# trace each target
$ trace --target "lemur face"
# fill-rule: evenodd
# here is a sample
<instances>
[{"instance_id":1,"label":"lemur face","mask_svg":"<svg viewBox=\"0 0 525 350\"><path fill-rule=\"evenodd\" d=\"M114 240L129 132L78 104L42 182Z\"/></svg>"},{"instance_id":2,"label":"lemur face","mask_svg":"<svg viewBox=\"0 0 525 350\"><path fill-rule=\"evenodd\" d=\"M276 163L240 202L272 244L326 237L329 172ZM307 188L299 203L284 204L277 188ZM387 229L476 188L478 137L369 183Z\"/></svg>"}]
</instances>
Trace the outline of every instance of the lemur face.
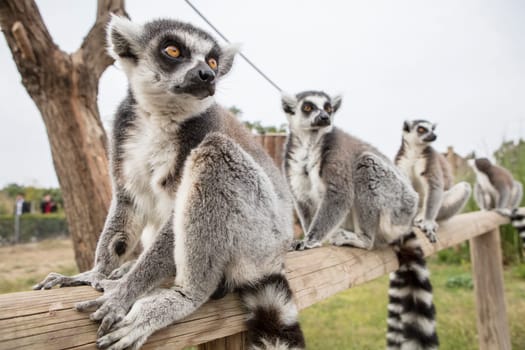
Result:
<instances>
[{"instance_id":1,"label":"lemur face","mask_svg":"<svg viewBox=\"0 0 525 350\"><path fill-rule=\"evenodd\" d=\"M322 91L306 91L293 96L283 94L282 99L282 107L287 116L289 123L290 131L309 130L319 130L325 128L331 128L333 121L333 116L340 106L342 99L340 96L331 97Z\"/></svg>"},{"instance_id":2,"label":"lemur face","mask_svg":"<svg viewBox=\"0 0 525 350\"><path fill-rule=\"evenodd\" d=\"M405 121L403 128L403 139L410 144L415 145L425 145L430 143L436 140L437 136L434 131L437 125L425 120L414 120L412 121Z\"/></svg>"},{"instance_id":3,"label":"lemur face","mask_svg":"<svg viewBox=\"0 0 525 350\"><path fill-rule=\"evenodd\" d=\"M201 100L214 95L217 80L230 71L237 48L235 46L221 48L209 34L189 24L172 20L156 20L143 25L135 24L124 18L113 16L109 25L108 34L109 51L112 56L121 63L129 79L131 87L137 98L144 95L151 99L191 98Z\"/></svg>"}]
</instances>

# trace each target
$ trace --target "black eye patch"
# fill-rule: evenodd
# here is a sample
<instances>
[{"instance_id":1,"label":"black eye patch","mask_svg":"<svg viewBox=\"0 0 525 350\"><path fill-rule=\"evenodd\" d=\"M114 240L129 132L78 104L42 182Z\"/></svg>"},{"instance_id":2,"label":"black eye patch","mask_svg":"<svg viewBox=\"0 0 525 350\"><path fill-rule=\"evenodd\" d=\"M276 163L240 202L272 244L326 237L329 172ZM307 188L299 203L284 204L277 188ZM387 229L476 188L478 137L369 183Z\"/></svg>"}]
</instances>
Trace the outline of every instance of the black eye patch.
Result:
<instances>
[{"instance_id":1,"label":"black eye patch","mask_svg":"<svg viewBox=\"0 0 525 350\"><path fill-rule=\"evenodd\" d=\"M423 134L428 132L428 129L424 127L421 127L421 126L417 128L417 132L420 134Z\"/></svg>"},{"instance_id":2,"label":"black eye patch","mask_svg":"<svg viewBox=\"0 0 525 350\"><path fill-rule=\"evenodd\" d=\"M310 102L304 102L302 106L302 111L308 114L312 112L312 111L316 109L315 105L314 105Z\"/></svg>"},{"instance_id":3,"label":"black eye patch","mask_svg":"<svg viewBox=\"0 0 525 350\"><path fill-rule=\"evenodd\" d=\"M184 44L177 38L172 36L169 36L159 41L159 44L157 48L158 55L155 55L155 58L158 64L161 69L167 72L171 72L176 69L179 64L186 61L191 58L191 53ZM179 52L176 58L172 56L167 53L167 47L176 48Z\"/></svg>"}]
</instances>

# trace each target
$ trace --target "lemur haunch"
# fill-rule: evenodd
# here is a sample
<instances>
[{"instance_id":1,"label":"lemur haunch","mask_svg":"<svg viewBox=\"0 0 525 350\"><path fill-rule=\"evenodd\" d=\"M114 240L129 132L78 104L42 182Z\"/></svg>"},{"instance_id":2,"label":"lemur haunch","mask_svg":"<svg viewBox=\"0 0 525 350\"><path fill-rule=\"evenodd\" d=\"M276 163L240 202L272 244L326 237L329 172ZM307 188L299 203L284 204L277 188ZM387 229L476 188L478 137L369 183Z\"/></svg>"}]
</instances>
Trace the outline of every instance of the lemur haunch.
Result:
<instances>
[{"instance_id":1,"label":"lemur haunch","mask_svg":"<svg viewBox=\"0 0 525 350\"><path fill-rule=\"evenodd\" d=\"M447 220L462 210L471 194L471 187L466 181L454 185L452 171L445 157L433 149L431 143L436 140L437 136L434 132L436 125L424 120L404 121L402 143L395 160L396 164L410 179L419 196L418 214L414 222L426 235L430 242L436 242L437 221Z\"/></svg>"},{"instance_id":2,"label":"lemur haunch","mask_svg":"<svg viewBox=\"0 0 525 350\"><path fill-rule=\"evenodd\" d=\"M438 343L434 319L435 313L431 286L423 252L412 229L412 223L417 210L417 194L406 177L397 169L393 163L373 147L333 126L333 116L341 104L341 97L332 97L321 91L305 91L294 96L282 95L282 107L288 118L290 132L287 140L284 164L284 170L294 198L295 206L305 234L304 240L294 243L294 249L318 248L325 239L336 245L348 245L367 249L386 244L393 244L400 262L399 270L391 274L387 343L389 349L437 349Z\"/></svg>"},{"instance_id":3,"label":"lemur haunch","mask_svg":"<svg viewBox=\"0 0 525 350\"><path fill-rule=\"evenodd\" d=\"M523 187L521 183L515 180L508 170L499 166L493 164L486 158L479 158L468 162L475 172L477 181L474 188L474 198L480 209L485 210L490 210L495 209L503 215L510 217L513 225L517 230L522 240L524 250L525 248L525 216L516 211L521 202L523 195Z\"/></svg>"},{"instance_id":4,"label":"lemur haunch","mask_svg":"<svg viewBox=\"0 0 525 350\"><path fill-rule=\"evenodd\" d=\"M292 199L284 179L271 159L238 120L217 104L213 97L217 81L230 71L236 51L234 47L220 47L209 34L189 24L171 20L156 20L141 26L123 18L113 17L108 30L110 53L121 65L129 80L129 94L121 104L114 121L111 158L114 194L111 209L97 247L95 265L91 271L72 277L53 274L36 287L50 288L54 285L101 284L106 293L98 299L77 304L76 308L81 311L97 309L90 317L100 322L97 345L102 348L119 349L140 347L152 333L192 313L211 297L217 289L237 290L249 313L248 325L252 349L301 349L305 346L290 288L283 271L284 256L293 236ZM144 249L137 261L121 279L112 283L103 280L119 267L138 242L140 236ZM158 287L161 281L169 275L175 276L173 288L163 289Z\"/></svg>"}]
</instances>

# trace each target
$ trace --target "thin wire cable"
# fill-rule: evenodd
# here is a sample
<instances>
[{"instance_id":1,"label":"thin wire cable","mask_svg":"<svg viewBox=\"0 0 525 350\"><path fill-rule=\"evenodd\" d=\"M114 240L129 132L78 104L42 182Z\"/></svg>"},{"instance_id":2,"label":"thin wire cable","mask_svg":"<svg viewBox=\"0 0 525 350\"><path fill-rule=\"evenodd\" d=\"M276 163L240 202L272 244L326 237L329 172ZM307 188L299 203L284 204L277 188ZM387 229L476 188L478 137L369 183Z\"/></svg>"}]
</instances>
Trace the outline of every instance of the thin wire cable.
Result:
<instances>
[{"instance_id":1,"label":"thin wire cable","mask_svg":"<svg viewBox=\"0 0 525 350\"><path fill-rule=\"evenodd\" d=\"M250 60L241 52L239 52L239 55L255 70L278 91L282 92L281 88L274 82L264 73ZM185 0L186 3L212 28L225 42L230 43L230 41L201 13L189 0Z\"/></svg>"}]
</instances>

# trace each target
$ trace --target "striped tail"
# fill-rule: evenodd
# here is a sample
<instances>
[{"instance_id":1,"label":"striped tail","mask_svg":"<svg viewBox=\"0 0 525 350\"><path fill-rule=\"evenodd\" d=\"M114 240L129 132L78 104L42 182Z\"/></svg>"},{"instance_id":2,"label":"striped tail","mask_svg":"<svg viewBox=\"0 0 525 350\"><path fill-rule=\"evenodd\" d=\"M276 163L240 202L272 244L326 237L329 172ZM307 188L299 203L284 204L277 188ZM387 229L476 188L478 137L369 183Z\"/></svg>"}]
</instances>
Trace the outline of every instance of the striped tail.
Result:
<instances>
[{"instance_id":1,"label":"striped tail","mask_svg":"<svg viewBox=\"0 0 525 350\"><path fill-rule=\"evenodd\" d=\"M411 233L394 243L393 246L399 261L399 270L390 274L390 282L388 313L387 350L423 350L438 349L439 343L435 325L435 308L433 302L432 288L422 249L415 233Z\"/></svg>"},{"instance_id":2,"label":"striped tail","mask_svg":"<svg viewBox=\"0 0 525 350\"><path fill-rule=\"evenodd\" d=\"M517 209L516 209L512 211L511 219L511 223L513 226L517 231L522 241L522 247L525 251L525 215L520 213L519 213Z\"/></svg>"},{"instance_id":3,"label":"striped tail","mask_svg":"<svg viewBox=\"0 0 525 350\"><path fill-rule=\"evenodd\" d=\"M303 334L297 319L298 317L298 312L292 298L292 292L286 277L282 274L273 274L267 276L255 283L243 287L238 290L242 301L249 312L249 316L247 321L250 350L298 350L306 348Z\"/></svg>"}]
</instances>

